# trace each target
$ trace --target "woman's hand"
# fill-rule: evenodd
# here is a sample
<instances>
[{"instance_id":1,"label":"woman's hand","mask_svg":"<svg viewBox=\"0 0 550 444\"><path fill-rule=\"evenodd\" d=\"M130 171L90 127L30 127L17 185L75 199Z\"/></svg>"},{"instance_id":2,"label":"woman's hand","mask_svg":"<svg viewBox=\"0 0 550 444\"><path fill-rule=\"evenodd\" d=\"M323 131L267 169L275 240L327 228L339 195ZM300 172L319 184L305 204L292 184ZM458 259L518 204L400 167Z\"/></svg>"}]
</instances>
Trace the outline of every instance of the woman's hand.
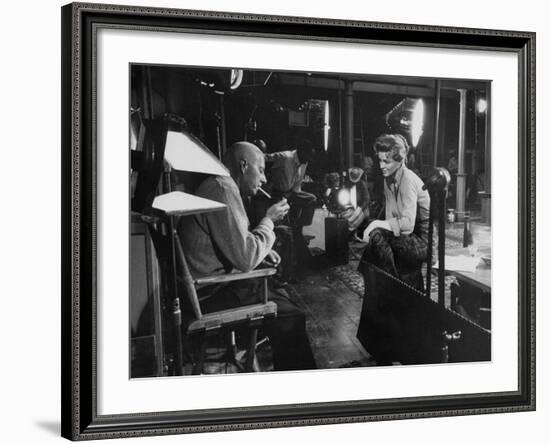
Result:
<instances>
[{"instance_id":1,"label":"woman's hand","mask_svg":"<svg viewBox=\"0 0 550 444\"><path fill-rule=\"evenodd\" d=\"M369 243L370 239L370 235L372 231L378 228L380 228L386 230L391 231L391 228L388 222L383 220L375 220L370 223L366 229L363 234L363 242Z\"/></svg>"}]
</instances>

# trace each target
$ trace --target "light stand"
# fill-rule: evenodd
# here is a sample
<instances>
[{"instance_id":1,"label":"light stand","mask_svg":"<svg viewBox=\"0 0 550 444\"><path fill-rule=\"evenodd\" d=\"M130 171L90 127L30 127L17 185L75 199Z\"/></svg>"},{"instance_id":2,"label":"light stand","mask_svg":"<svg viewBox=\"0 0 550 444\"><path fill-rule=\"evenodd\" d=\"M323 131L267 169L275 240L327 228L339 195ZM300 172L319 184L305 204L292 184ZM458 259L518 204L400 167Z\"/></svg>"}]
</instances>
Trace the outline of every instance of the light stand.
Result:
<instances>
[{"instance_id":1,"label":"light stand","mask_svg":"<svg viewBox=\"0 0 550 444\"><path fill-rule=\"evenodd\" d=\"M437 217L438 223L438 302L443 308L445 304L444 291L445 281L445 205L448 187L450 180L450 174L445 168L437 167L433 173L427 180L422 189L428 190L430 197L429 231L428 238L428 256L426 282L426 297L431 298L431 274L432 268L433 236L434 221Z\"/></svg>"},{"instance_id":2,"label":"light stand","mask_svg":"<svg viewBox=\"0 0 550 444\"><path fill-rule=\"evenodd\" d=\"M325 247L326 255L334 265L343 265L348 263L349 259L349 238L348 221L342 216L346 211L354 208L351 201L351 188L347 182L337 173L330 173L325 180L328 186L327 209L335 216L326 217L324 221L325 225Z\"/></svg>"},{"instance_id":3,"label":"light stand","mask_svg":"<svg viewBox=\"0 0 550 444\"><path fill-rule=\"evenodd\" d=\"M181 302L178 294L177 275L177 244L179 240L175 228L175 216L192 215L224 209L225 205L185 193L172 190L171 171L185 171L226 176L230 173L209 150L195 137L180 128L175 131L169 129L174 126L173 119L165 118L161 121L148 122L142 149L139 156L133 156L140 160L139 164L138 181L132 201L132 209L145 216L152 215L159 216L156 220L164 226L167 243L167 278L172 320L172 328L175 341L175 375L183 375L184 371L183 355ZM190 274L186 264L182 264L185 284ZM162 175L163 180L162 194L158 194L158 185Z\"/></svg>"}]
</instances>

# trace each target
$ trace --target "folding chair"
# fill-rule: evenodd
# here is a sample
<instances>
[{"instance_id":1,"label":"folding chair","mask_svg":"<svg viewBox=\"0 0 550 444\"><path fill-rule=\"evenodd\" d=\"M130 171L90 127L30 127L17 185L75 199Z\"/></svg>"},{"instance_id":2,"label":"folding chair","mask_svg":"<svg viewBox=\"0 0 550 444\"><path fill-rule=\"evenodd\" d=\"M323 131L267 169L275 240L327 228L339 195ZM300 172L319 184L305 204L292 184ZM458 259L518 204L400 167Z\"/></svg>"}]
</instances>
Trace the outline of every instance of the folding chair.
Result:
<instances>
[{"instance_id":1,"label":"folding chair","mask_svg":"<svg viewBox=\"0 0 550 444\"><path fill-rule=\"evenodd\" d=\"M211 335L219 335L226 331L230 331L233 339L235 329L241 327L249 327L248 345L246 351L246 358L243 370L247 372L259 371L258 366L255 365L258 330L265 319L277 316L277 304L268 300L268 285L267 278L276 273L276 268L265 268L256 270L203 277L195 279L190 272L180 240L176 233L176 245L178 265L182 275L177 278L183 283L188 301L193 311L194 319L187 324L186 333L191 337L199 338L199 355L193 366L193 374L198 374L204 372L204 362L206 353L207 337ZM197 290L208 285L219 284L258 278L263 279L262 292L262 302L204 314L201 309ZM234 354L232 360L236 361Z\"/></svg>"}]
</instances>

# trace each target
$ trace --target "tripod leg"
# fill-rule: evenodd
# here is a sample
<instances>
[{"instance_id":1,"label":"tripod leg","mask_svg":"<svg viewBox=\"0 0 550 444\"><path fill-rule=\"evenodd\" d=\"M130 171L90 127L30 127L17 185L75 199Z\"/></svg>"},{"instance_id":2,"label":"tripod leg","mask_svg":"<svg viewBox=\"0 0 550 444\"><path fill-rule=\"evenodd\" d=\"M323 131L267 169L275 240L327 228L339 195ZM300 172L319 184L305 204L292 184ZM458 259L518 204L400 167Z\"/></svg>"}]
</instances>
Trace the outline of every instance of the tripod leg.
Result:
<instances>
[{"instance_id":1,"label":"tripod leg","mask_svg":"<svg viewBox=\"0 0 550 444\"><path fill-rule=\"evenodd\" d=\"M206 334L203 332L198 335L197 341L198 339L198 355L196 360L193 365L192 374L197 375L204 373L204 363L205 359L207 342L206 339Z\"/></svg>"},{"instance_id":2,"label":"tripod leg","mask_svg":"<svg viewBox=\"0 0 550 444\"><path fill-rule=\"evenodd\" d=\"M254 372L254 366L256 355L256 345L258 333L258 327L252 327L250 333L249 341L245 365L245 371L250 372Z\"/></svg>"}]
</instances>

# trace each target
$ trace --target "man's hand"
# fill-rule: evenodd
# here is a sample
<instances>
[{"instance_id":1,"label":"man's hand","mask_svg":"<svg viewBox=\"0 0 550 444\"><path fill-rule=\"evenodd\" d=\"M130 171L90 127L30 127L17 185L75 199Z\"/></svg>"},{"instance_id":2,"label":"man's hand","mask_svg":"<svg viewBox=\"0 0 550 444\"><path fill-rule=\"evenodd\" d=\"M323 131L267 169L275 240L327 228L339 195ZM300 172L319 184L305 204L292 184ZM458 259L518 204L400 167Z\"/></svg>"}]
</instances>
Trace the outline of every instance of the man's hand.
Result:
<instances>
[{"instance_id":1,"label":"man's hand","mask_svg":"<svg viewBox=\"0 0 550 444\"><path fill-rule=\"evenodd\" d=\"M378 228L380 228L386 230L391 231L391 227L390 227L388 222L387 221L379 220L375 220L370 223L366 229L363 234L363 241L367 243L370 241L370 235L372 231Z\"/></svg>"},{"instance_id":2,"label":"man's hand","mask_svg":"<svg viewBox=\"0 0 550 444\"><path fill-rule=\"evenodd\" d=\"M276 222L280 220L287 214L289 210L289 206L285 197L282 200L269 207L266 212L266 217L270 219L274 222Z\"/></svg>"},{"instance_id":3,"label":"man's hand","mask_svg":"<svg viewBox=\"0 0 550 444\"><path fill-rule=\"evenodd\" d=\"M348 222L348 227L349 231L353 231L356 230L363 221L365 219L365 215L363 210L359 206L352 211L345 215L346 218Z\"/></svg>"},{"instance_id":4,"label":"man's hand","mask_svg":"<svg viewBox=\"0 0 550 444\"><path fill-rule=\"evenodd\" d=\"M281 261L281 258L279 254L274 250L270 250L266 257L263 261L268 265L275 266L275 267L279 265Z\"/></svg>"}]
</instances>

